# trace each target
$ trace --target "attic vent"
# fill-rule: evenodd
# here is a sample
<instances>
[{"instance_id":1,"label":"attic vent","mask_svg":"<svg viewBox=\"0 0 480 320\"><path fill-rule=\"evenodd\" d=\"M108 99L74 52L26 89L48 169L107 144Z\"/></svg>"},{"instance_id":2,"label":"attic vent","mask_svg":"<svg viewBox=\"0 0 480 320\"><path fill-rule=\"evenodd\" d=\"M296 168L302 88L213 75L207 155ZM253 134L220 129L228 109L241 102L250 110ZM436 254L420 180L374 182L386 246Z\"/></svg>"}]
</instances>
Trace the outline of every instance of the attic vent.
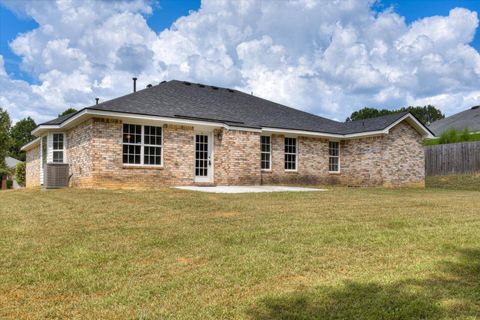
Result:
<instances>
[{"instance_id":1,"label":"attic vent","mask_svg":"<svg viewBox=\"0 0 480 320\"><path fill-rule=\"evenodd\" d=\"M184 81L183 83L188 86L192 85L191 84L190 82Z\"/></svg>"},{"instance_id":2,"label":"attic vent","mask_svg":"<svg viewBox=\"0 0 480 320\"><path fill-rule=\"evenodd\" d=\"M168 82L164 80L165 81L159 82L162 84Z\"/></svg>"},{"instance_id":3,"label":"attic vent","mask_svg":"<svg viewBox=\"0 0 480 320\"><path fill-rule=\"evenodd\" d=\"M210 87L214 90L218 90L220 88L213 86Z\"/></svg>"},{"instance_id":4,"label":"attic vent","mask_svg":"<svg viewBox=\"0 0 480 320\"><path fill-rule=\"evenodd\" d=\"M233 93L235 91L231 89L226 89L230 92Z\"/></svg>"},{"instance_id":5,"label":"attic vent","mask_svg":"<svg viewBox=\"0 0 480 320\"><path fill-rule=\"evenodd\" d=\"M152 84L149 84L145 87L150 88L152 87Z\"/></svg>"},{"instance_id":6,"label":"attic vent","mask_svg":"<svg viewBox=\"0 0 480 320\"><path fill-rule=\"evenodd\" d=\"M480 105L476 106L474 106L470 109L475 110L479 108L480 108Z\"/></svg>"},{"instance_id":7,"label":"attic vent","mask_svg":"<svg viewBox=\"0 0 480 320\"><path fill-rule=\"evenodd\" d=\"M198 84L199 87L204 88L205 86L206 85L200 84Z\"/></svg>"}]
</instances>

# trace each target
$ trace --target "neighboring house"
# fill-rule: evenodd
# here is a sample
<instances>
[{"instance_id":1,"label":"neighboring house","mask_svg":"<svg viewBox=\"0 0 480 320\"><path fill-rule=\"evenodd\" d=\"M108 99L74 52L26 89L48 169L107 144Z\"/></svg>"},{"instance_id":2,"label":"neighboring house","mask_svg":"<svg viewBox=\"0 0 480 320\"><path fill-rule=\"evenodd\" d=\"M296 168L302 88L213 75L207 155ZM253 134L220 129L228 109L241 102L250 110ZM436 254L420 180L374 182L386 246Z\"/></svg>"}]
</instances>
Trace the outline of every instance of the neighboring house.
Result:
<instances>
[{"instance_id":1,"label":"neighboring house","mask_svg":"<svg viewBox=\"0 0 480 320\"><path fill-rule=\"evenodd\" d=\"M18 163L22 162L16 159L8 156L5 159L5 163L7 168L12 169L13 172L16 168L17 163ZM21 188L20 187L17 182L14 175L12 175L7 177L7 180L11 180L13 182L12 187L15 189Z\"/></svg>"},{"instance_id":2,"label":"neighboring house","mask_svg":"<svg viewBox=\"0 0 480 320\"><path fill-rule=\"evenodd\" d=\"M67 163L71 174L70 185L78 187L155 187L198 184L233 185L242 184L336 184L351 185L424 186L424 163L423 138L432 136L431 132L410 113L401 113L367 120L344 123L331 120L291 108L235 90L173 80L83 109L75 113L39 125L33 132L37 139L22 148L27 151L26 180L29 187L42 185L45 163Z\"/></svg>"},{"instance_id":3,"label":"neighboring house","mask_svg":"<svg viewBox=\"0 0 480 320\"><path fill-rule=\"evenodd\" d=\"M466 128L472 133L476 132L480 132L480 106L475 106L469 109L437 121L433 122L428 128L437 136L441 135L444 132L452 128L456 129L457 131L461 131Z\"/></svg>"}]
</instances>

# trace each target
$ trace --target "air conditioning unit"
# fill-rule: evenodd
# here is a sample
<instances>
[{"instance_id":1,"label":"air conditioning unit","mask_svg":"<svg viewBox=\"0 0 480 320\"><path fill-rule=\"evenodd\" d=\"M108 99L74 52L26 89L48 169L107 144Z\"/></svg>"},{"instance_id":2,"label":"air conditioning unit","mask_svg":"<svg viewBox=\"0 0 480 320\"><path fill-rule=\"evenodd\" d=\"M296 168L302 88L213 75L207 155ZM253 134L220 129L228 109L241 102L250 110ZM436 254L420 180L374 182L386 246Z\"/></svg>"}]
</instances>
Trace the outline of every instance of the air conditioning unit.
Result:
<instances>
[{"instance_id":1,"label":"air conditioning unit","mask_svg":"<svg viewBox=\"0 0 480 320\"><path fill-rule=\"evenodd\" d=\"M44 179L44 187L48 189L59 188L64 188L68 187L69 177L69 165L61 163L47 163L46 167Z\"/></svg>"}]
</instances>

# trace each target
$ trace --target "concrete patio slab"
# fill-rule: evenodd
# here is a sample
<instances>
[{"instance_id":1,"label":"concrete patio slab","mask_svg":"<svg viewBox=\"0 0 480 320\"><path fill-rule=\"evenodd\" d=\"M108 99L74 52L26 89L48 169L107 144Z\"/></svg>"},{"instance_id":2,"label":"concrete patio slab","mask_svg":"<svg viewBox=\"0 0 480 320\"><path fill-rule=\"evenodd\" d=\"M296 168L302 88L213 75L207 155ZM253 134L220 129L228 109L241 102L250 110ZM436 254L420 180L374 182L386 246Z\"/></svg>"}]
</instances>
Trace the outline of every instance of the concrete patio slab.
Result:
<instances>
[{"instance_id":1,"label":"concrete patio slab","mask_svg":"<svg viewBox=\"0 0 480 320\"><path fill-rule=\"evenodd\" d=\"M297 192L320 191L327 191L327 189L309 188L300 187L282 186L179 186L174 188L183 190L196 191L214 193L250 193L273 192Z\"/></svg>"}]
</instances>

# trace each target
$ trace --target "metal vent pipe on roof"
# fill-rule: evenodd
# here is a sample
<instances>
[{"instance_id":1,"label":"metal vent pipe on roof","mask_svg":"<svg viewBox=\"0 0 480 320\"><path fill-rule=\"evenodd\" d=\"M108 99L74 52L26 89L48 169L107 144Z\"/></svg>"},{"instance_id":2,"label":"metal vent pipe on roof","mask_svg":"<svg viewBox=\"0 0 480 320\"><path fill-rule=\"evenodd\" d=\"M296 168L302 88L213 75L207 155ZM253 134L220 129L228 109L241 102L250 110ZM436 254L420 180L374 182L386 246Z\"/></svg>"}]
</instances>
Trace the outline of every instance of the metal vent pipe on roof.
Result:
<instances>
[{"instance_id":1,"label":"metal vent pipe on roof","mask_svg":"<svg viewBox=\"0 0 480 320\"><path fill-rule=\"evenodd\" d=\"M133 82L133 91L135 94L136 90L136 85L137 77L134 77L132 78Z\"/></svg>"},{"instance_id":2,"label":"metal vent pipe on roof","mask_svg":"<svg viewBox=\"0 0 480 320\"><path fill-rule=\"evenodd\" d=\"M99 98L95 98L96 102L96 105L100 104L99 103Z\"/></svg>"}]
</instances>

